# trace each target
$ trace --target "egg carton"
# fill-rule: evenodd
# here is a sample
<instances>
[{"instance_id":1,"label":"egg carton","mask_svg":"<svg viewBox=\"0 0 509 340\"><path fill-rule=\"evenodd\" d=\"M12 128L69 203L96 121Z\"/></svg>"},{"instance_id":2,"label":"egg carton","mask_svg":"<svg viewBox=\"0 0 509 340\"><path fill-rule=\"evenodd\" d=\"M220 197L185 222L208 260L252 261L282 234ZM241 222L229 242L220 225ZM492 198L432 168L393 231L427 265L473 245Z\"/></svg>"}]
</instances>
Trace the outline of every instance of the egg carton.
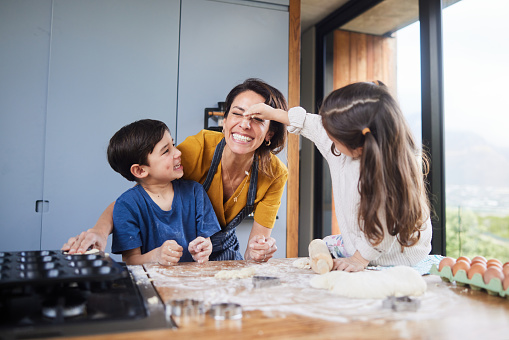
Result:
<instances>
[{"instance_id":1,"label":"egg carton","mask_svg":"<svg viewBox=\"0 0 509 340\"><path fill-rule=\"evenodd\" d=\"M447 266L443 267L441 271L438 270L438 266L434 263L431 268L430 273L436 275L440 276L443 281L450 282L456 282L457 285L462 286L468 286L474 290L480 290L484 289L488 294L495 296L500 296L509 299L509 288L504 291L501 280L497 278L492 278L488 284L485 283L481 274L477 273L473 275L472 279L468 279L466 271L462 269L458 270L454 276L451 267Z\"/></svg>"}]
</instances>

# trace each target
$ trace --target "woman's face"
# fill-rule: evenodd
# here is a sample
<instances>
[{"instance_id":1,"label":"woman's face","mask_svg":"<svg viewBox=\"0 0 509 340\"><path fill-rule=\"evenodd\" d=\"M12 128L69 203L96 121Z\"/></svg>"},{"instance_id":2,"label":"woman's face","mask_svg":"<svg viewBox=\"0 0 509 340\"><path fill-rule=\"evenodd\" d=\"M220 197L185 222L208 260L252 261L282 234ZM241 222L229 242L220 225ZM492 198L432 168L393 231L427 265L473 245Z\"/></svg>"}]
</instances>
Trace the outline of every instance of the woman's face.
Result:
<instances>
[{"instance_id":1,"label":"woman's face","mask_svg":"<svg viewBox=\"0 0 509 340\"><path fill-rule=\"evenodd\" d=\"M233 153L242 154L254 153L257 148L264 142L268 140L272 137L273 133L269 132L270 120L251 119L242 115L251 106L258 103L264 103L265 99L260 95L252 91L246 91L239 94L233 101L228 115L223 124L226 143Z\"/></svg>"}]
</instances>

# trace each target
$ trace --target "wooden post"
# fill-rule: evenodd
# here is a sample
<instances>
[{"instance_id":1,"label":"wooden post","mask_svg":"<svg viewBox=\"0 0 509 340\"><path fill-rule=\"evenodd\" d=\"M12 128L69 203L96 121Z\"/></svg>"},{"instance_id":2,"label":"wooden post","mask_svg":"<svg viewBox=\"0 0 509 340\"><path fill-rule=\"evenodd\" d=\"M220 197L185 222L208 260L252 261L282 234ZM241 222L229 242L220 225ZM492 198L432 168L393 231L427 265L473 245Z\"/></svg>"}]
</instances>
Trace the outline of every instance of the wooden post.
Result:
<instances>
[{"instance_id":1,"label":"wooden post","mask_svg":"<svg viewBox=\"0 0 509 340\"><path fill-rule=\"evenodd\" d=\"M296 135L289 134L288 139L288 165L289 175L287 185L287 234L286 257L298 257L299 212L299 137ZM300 22L301 0L290 0L289 11L289 74L288 101L289 107L300 106L300 60L301 38L301 26Z\"/></svg>"}]
</instances>

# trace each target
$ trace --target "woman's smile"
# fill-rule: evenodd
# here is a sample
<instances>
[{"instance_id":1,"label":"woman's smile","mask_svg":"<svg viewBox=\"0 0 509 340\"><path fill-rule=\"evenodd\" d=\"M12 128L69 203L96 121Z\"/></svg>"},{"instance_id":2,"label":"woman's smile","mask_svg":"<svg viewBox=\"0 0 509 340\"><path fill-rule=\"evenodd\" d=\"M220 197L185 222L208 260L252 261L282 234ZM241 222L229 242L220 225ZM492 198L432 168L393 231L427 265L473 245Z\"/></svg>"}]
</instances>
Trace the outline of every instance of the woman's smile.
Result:
<instances>
[{"instance_id":1,"label":"woman's smile","mask_svg":"<svg viewBox=\"0 0 509 340\"><path fill-rule=\"evenodd\" d=\"M232 133L232 136L235 141L240 142L249 142L253 140L254 139L248 136L244 135L243 135L236 133Z\"/></svg>"}]
</instances>

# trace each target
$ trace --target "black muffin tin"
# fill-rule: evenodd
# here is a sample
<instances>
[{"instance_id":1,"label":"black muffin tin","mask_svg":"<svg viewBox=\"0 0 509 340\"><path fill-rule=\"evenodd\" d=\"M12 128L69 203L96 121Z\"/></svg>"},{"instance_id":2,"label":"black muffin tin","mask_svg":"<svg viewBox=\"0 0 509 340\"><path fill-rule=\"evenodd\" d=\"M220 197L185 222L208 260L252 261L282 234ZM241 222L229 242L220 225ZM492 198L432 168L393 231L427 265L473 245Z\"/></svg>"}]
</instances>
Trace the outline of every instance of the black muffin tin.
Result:
<instances>
[{"instance_id":1,"label":"black muffin tin","mask_svg":"<svg viewBox=\"0 0 509 340\"><path fill-rule=\"evenodd\" d=\"M123 267L108 256L103 252L99 252L94 254L65 254L59 250L45 250L39 251L0 252L0 287L3 288L13 286L30 284L35 285L42 284L40 285L67 282L80 282L85 281L89 282L114 280L129 275Z\"/></svg>"}]
</instances>

